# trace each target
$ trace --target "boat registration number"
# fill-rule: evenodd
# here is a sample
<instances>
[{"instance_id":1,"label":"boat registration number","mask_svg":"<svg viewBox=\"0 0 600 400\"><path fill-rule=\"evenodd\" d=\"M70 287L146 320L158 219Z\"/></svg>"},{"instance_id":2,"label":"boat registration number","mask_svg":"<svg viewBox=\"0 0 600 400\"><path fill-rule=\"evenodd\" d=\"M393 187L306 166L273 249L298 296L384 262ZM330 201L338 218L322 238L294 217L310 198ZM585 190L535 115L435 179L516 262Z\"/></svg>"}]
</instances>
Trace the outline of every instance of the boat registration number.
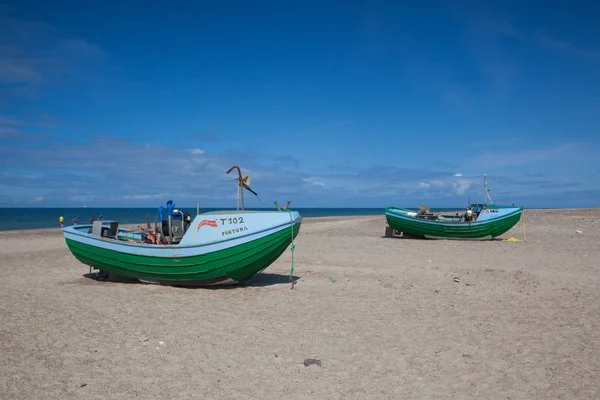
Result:
<instances>
[{"instance_id":1,"label":"boat registration number","mask_svg":"<svg viewBox=\"0 0 600 400\"><path fill-rule=\"evenodd\" d=\"M222 225L229 224L243 224L244 222L244 221L243 217L234 217L232 218L220 218L221 223Z\"/></svg>"}]
</instances>

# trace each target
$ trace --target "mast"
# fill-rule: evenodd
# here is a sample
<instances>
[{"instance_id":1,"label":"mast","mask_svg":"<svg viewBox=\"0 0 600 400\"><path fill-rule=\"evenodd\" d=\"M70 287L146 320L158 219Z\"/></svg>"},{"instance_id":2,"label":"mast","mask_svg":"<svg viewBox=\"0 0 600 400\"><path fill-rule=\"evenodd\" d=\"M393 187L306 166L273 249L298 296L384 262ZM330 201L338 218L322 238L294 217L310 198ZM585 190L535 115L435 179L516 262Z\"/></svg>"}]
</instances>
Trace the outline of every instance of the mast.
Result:
<instances>
[{"instance_id":1,"label":"mast","mask_svg":"<svg viewBox=\"0 0 600 400\"><path fill-rule=\"evenodd\" d=\"M241 195L242 210L244 210L244 203L242 185L242 176L240 168L236 165L234 165L225 173L229 174L233 169L237 169L238 174L237 201L237 208L236 208L239 212L240 206L240 197Z\"/></svg>"},{"instance_id":2,"label":"mast","mask_svg":"<svg viewBox=\"0 0 600 400\"><path fill-rule=\"evenodd\" d=\"M487 175L484 175L484 205L487 204L487 199L489 199L490 203L490 204L494 204L494 203L491 197L487 188Z\"/></svg>"},{"instance_id":3,"label":"mast","mask_svg":"<svg viewBox=\"0 0 600 400\"><path fill-rule=\"evenodd\" d=\"M486 204L487 198L487 175L484 175L484 205Z\"/></svg>"}]
</instances>

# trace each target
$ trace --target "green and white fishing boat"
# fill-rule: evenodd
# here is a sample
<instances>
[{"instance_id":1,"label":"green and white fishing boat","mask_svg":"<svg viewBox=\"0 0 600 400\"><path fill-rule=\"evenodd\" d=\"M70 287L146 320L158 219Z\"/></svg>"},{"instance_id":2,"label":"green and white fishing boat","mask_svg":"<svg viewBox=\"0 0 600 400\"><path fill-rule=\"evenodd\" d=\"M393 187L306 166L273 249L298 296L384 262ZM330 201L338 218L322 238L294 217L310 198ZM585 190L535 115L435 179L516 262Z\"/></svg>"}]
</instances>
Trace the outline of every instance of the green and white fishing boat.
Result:
<instances>
[{"instance_id":1,"label":"green and white fishing boat","mask_svg":"<svg viewBox=\"0 0 600 400\"><path fill-rule=\"evenodd\" d=\"M470 204L464 212L448 213L431 213L428 209L415 210L392 207L385 208L386 219L389 226L386 229L386 236L393 236L399 232L404 236L434 239L489 240L504 234L515 226L519 221L524 209L520 207L494 204L487 188L487 178L484 178L484 203Z\"/></svg>"},{"instance_id":2,"label":"green and white fishing boat","mask_svg":"<svg viewBox=\"0 0 600 400\"><path fill-rule=\"evenodd\" d=\"M119 228L117 221L95 221L91 224L70 226L63 228L66 244L74 256L83 263L104 273L134 278L144 282L182 286L201 286L245 283L269 266L287 249L299 232L302 220L300 213L288 209L289 201L286 207L271 211L244 211L243 188L251 191L248 176L242 175L238 167L234 166L238 171L238 210L198 213L194 218L174 208L172 200L167 203L167 217L156 221L152 229L148 220L146 229L130 230ZM242 201L241 211L239 205L240 194ZM161 205L159 215L164 210Z\"/></svg>"}]
</instances>

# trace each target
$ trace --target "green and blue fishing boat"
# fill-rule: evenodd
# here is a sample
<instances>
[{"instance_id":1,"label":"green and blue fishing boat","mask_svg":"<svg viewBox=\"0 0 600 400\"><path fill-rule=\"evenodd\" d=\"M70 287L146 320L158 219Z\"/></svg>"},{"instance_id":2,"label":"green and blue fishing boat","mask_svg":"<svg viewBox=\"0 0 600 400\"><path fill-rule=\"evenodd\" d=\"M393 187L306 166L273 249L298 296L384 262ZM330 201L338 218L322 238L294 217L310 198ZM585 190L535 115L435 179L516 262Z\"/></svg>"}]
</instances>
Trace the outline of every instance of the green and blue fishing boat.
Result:
<instances>
[{"instance_id":1,"label":"green and blue fishing boat","mask_svg":"<svg viewBox=\"0 0 600 400\"><path fill-rule=\"evenodd\" d=\"M393 236L399 232L404 236L433 239L489 240L504 234L515 226L519 221L524 209L520 207L494 204L489 194L486 178L484 182L485 190L484 203L469 204L465 211L452 213L432 213L427 209L414 210L395 207L389 207L385 209L386 220L389 226L386 230L386 236Z\"/></svg>"},{"instance_id":2,"label":"green and blue fishing boat","mask_svg":"<svg viewBox=\"0 0 600 400\"><path fill-rule=\"evenodd\" d=\"M299 232L302 220L301 214L295 211L277 206L277 210L253 211L244 210L243 189L253 191L249 187L249 178L239 173L238 198L241 192L242 209L199 213L193 219L188 214L174 208L174 202L168 201L166 209L166 217L161 217L165 207L159 207L159 215L153 229L147 220L147 228L132 230L120 228L118 221L95 221L91 224L76 225L63 228L66 244L74 256L83 263L104 273L133 278L144 282L182 286L201 286L230 284L247 282L274 262L287 249Z\"/></svg>"}]
</instances>

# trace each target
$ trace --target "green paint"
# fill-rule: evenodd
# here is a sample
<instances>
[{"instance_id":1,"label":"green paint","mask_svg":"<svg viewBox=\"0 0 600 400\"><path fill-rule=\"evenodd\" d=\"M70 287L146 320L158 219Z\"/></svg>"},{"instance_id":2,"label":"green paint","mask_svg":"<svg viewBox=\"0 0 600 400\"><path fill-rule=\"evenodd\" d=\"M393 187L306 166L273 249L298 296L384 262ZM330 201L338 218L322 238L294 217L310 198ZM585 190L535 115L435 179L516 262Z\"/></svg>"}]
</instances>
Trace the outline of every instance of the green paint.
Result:
<instances>
[{"instance_id":1,"label":"green paint","mask_svg":"<svg viewBox=\"0 0 600 400\"><path fill-rule=\"evenodd\" d=\"M522 211L521 209L501 219L494 220L484 223L461 224L453 223L434 222L426 223L417 219L402 219L385 214L388 223L391 228L402 232L406 235L418 237L426 237L466 239L480 239L488 237L493 238L501 235L515 226L520 219ZM388 207L385 212L391 211Z\"/></svg>"},{"instance_id":2,"label":"green paint","mask_svg":"<svg viewBox=\"0 0 600 400\"><path fill-rule=\"evenodd\" d=\"M109 250L67 239L66 243L73 254L79 261L94 268L118 275L152 281L183 285L188 284L200 285L209 283L213 279L227 277L239 282L247 281L273 263L285 250L299 232L301 223L296 223L293 228L293 235L290 234L291 228L286 228L262 238L247 242L234 247L201 255L185 257L157 257L137 255L113 250Z\"/></svg>"}]
</instances>

